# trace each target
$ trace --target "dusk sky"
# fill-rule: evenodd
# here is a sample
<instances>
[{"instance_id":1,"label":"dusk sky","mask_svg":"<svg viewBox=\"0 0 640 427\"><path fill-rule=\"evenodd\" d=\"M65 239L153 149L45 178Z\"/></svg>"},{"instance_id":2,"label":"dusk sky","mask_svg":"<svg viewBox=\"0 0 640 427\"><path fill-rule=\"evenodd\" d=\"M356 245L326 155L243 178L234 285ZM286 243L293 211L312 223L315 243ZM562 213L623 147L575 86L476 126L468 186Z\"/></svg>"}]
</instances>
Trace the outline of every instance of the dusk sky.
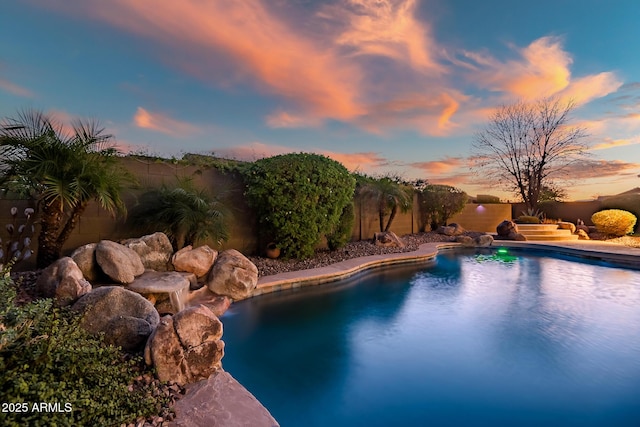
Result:
<instances>
[{"instance_id":1,"label":"dusk sky","mask_svg":"<svg viewBox=\"0 0 640 427\"><path fill-rule=\"evenodd\" d=\"M313 151L337 159L350 169L372 174L393 173L459 187L471 194L492 194L516 200L473 174L469 167L473 134L484 126L493 108L517 100L553 95L577 102L573 123L588 129L591 159L571 169L572 180L566 187L572 200L622 192L640 185L640 2L636 0L549 0L527 1L499 0L91 0L3 1L0 7L0 117L13 116L23 108L39 108L66 122L73 117L96 118L115 136L120 150L179 157L188 152L249 160L287 152Z\"/></svg>"}]
</instances>

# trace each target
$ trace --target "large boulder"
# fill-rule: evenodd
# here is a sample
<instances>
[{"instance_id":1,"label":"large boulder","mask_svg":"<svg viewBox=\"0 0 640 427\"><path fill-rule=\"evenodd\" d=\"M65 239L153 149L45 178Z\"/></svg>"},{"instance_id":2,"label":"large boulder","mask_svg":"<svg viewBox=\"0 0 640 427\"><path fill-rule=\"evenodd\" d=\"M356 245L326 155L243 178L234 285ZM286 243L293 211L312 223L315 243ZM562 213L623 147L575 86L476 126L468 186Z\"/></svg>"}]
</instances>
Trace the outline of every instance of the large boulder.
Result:
<instances>
[{"instance_id":1,"label":"large boulder","mask_svg":"<svg viewBox=\"0 0 640 427\"><path fill-rule=\"evenodd\" d=\"M94 334L104 333L106 343L121 347L125 350L135 350L141 348L158 325L160 318L152 303L140 295L119 286L105 286L96 289L82 297L73 305L72 309L81 313L81 327Z\"/></svg>"},{"instance_id":2,"label":"large boulder","mask_svg":"<svg viewBox=\"0 0 640 427\"><path fill-rule=\"evenodd\" d=\"M69 305L80 297L90 292L92 288L90 283L84 279L83 273L71 257L63 257L44 269L41 274L36 283L36 289L39 294L48 298L54 298L56 306L64 306Z\"/></svg>"},{"instance_id":3,"label":"large boulder","mask_svg":"<svg viewBox=\"0 0 640 427\"><path fill-rule=\"evenodd\" d=\"M198 277L204 277L209 271L215 262L218 252L206 245L193 249L191 245L189 245L176 252L171 259L171 261L176 271L193 273Z\"/></svg>"},{"instance_id":4,"label":"large boulder","mask_svg":"<svg viewBox=\"0 0 640 427\"><path fill-rule=\"evenodd\" d=\"M160 313L175 314L184 308L191 284L196 281L195 275L191 273L175 272L160 272L152 270L146 270L143 274L137 277L132 283L127 286L127 289L140 294L152 302Z\"/></svg>"},{"instance_id":5,"label":"large boulder","mask_svg":"<svg viewBox=\"0 0 640 427\"><path fill-rule=\"evenodd\" d=\"M517 224L512 221L505 220L497 226L497 238L503 240L526 241L526 236L518 232Z\"/></svg>"},{"instance_id":6,"label":"large boulder","mask_svg":"<svg viewBox=\"0 0 640 427\"><path fill-rule=\"evenodd\" d=\"M219 295L223 295L235 300L239 300L248 297L255 288L257 284L258 276L258 269L254 264L239 252L233 249L229 249L220 254L209 273L206 280L206 284L209 290Z\"/></svg>"},{"instance_id":7,"label":"large boulder","mask_svg":"<svg viewBox=\"0 0 640 427\"><path fill-rule=\"evenodd\" d=\"M113 280L121 284L127 284L133 282L136 276L143 274L145 270L139 255L134 250L112 241L102 240L96 245L96 260L102 271Z\"/></svg>"},{"instance_id":8,"label":"large boulder","mask_svg":"<svg viewBox=\"0 0 640 427\"><path fill-rule=\"evenodd\" d=\"M459 243L463 246L468 247L473 247L477 246L473 238L469 236L459 235L461 236L456 236L455 241L455 242Z\"/></svg>"},{"instance_id":9,"label":"large boulder","mask_svg":"<svg viewBox=\"0 0 640 427\"><path fill-rule=\"evenodd\" d=\"M172 317L166 316L162 318L160 324L149 339L145 348L145 359L146 363L155 367L158 377L162 381L170 381L183 385L205 379L221 368L221 360L224 355L224 343L221 339L223 332L223 326L219 319L205 305L198 305L184 310Z\"/></svg>"},{"instance_id":10,"label":"large boulder","mask_svg":"<svg viewBox=\"0 0 640 427\"><path fill-rule=\"evenodd\" d=\"M190 293L187 304L190 306L204 305L208 308L218 317L222 316L227 311L231 304L231 300L229 297L215 294L206 287L203 287Z\"/></svg>"},{"instance_id":11,"label":"large boulder","mask_svg":"<svg viewBox=\"0 0 640 427\"><path fill-rule=\"evenodd\" d=\"M492 245L494 240L492 236L488 234L478 236L474 239L475 241L476 246L483 247L487 247Z\"/></svg>"},{"instance_id":12,"label":"large boulder","mask_svg":"<svg viewBox=\"0 0 640 427\"><path fill-rule=\"evenodd\" d=\"M373 243L377 246L386 247L396 247L401 248L405 246L404 242L393 232L389 231L384 232L380 232L374 233Z\"/></svg>"},{"instance_id":13,"label":"large boulder","mask_svg":"<svg viewBox=\"0 0 640 427\"><path fill-rule=\"evenodd\" d=\"M146 269L150 269L158 271L167 271L170 265L169 261L173 252L173 248L169 239L163 232L157 232L152 234L143 236L139 238L129 239L122 241L121 244L135 251L139 256L143 265Z\"/></svg>"},{"instance_id":14,"label":"large boulder","mask_svg":"<svg viewBox=\"0 0 640 427\"><path fill-rule=\"evenodd\" d=\"M95 250L98 243L90 243L77 248L70 256L81 270L86 280L91 281L98 279L100 272L99 267L96 261Z\"/></svg>"}]
</instances>

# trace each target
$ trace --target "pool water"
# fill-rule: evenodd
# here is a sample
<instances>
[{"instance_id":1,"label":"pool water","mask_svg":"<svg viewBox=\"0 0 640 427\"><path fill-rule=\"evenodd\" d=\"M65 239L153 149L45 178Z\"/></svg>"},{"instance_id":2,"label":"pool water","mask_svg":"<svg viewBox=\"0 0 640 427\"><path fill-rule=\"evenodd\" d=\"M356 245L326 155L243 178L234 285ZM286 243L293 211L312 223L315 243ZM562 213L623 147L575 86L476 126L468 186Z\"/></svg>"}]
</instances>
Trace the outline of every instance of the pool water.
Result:
<instances>
[{"instance_id":1,"label":"pool water","mask_svg":"<svg viewBox=\"0 0 640 427\"><path fill-rule=\"evenodd\" d=\"M263 403L283 426L640 426L640 272L546 256L485 253L439 255L433 265L419 268L397 267L363 275L337 285L325 285L309 290L269 295L237 303L223 317L226 350L223 366Z\"/></svg>"}]
</instances>

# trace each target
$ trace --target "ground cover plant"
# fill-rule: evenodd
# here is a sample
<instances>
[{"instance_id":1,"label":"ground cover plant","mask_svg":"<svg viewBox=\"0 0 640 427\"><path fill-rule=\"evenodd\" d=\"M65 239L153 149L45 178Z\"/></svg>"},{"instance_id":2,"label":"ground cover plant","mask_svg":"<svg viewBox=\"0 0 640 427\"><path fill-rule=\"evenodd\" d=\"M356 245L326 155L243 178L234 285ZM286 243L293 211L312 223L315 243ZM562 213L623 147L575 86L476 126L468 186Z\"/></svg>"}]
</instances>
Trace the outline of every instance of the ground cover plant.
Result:
<instances>
[{"instance_id":1,"label":"ground cover plant","mask_svg":"<svg viewBox=\"0 0 640 427\"><path fill-rule=\"evenodd\" d=\"M117 348L105 345L100 337L92 336L79 327L78 317L66 309L54 308L52 299L40 299L21 305L16 303L16 287L5 268L0 279L0 395L0 401L7 405L6 411L0 412L0 426L74 426L81 425L112 426L157 414L168 405L167 397L158 392L154 383L133 385L145 372L140 357L127 356ZM54 405L55 411L42 411L38 410L40 403Z\"/></svg>"},{"instance_id":2,"label":"ground cover plant","mask_svg":"<svg viewBox=\"0 0 640 427\"><path fill-rule=\"evenodd\" d=\"M302 153L293 153L261 159L249 165L245 170L246 194L249 204L257 213L260 235L264 246L271 241L277 244L285 258L306 258L312 256L315 248L323 237L334 232L347 205L351 203L355 187L355 180L343 165L322 155Z\"/></svg>"}]
</instances>

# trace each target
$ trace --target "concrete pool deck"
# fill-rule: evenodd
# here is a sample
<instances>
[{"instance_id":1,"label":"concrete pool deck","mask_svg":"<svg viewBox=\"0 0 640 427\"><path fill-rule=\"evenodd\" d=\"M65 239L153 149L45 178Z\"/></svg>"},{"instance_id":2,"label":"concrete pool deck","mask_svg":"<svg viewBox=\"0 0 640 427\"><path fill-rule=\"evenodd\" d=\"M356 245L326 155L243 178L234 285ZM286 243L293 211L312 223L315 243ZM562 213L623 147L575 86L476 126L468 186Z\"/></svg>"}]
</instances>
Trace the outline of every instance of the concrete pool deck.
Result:
<instances>
[{"instance_id":1,"label":"concrete pool deck","mask_svg":"<svg viewBox=\"0 0 640 427\"><path fill-rule=\"evenodd\" d=\"M176 420L168 425L179 426L238 426L267 427L278 426L277 422L255 397L227 373L223 371L205 380L187 386L187 393L175 404ZM286 290L333 282L346 278L363 271L388 265L418 263L426 262L435 258L440 251L447 251L462 247L459 243L437 242L422 244L417 251L367 256L343 261L320 268L301 270L261 277L256 288L250 297ZM614 243L587 240L571 241L529 241L521 242L496 240L491 247L499 247L542 250L556 253L606 261L625 267L640 269L640 248L633 248Z\"/></svg>"}]
</instances>

